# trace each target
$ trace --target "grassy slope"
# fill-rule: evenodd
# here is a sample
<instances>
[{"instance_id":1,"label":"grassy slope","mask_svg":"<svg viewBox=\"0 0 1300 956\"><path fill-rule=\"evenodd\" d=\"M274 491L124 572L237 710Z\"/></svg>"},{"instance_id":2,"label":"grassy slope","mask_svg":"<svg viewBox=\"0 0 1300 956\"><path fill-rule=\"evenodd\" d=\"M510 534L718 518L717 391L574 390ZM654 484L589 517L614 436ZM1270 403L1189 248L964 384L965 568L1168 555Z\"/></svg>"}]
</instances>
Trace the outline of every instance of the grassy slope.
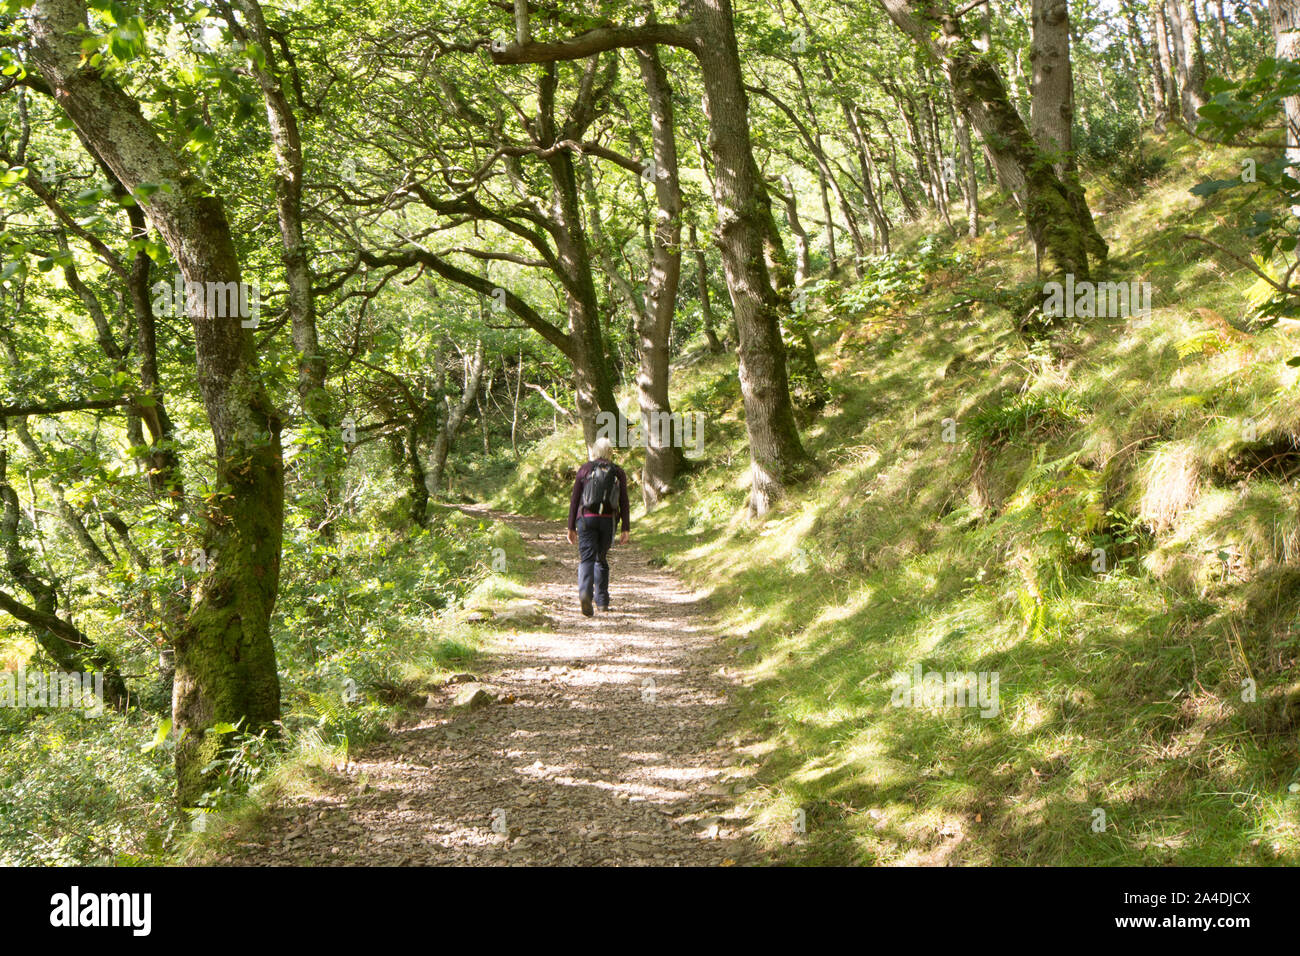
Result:
<instances>
[{"instance_id":1,"label":"grassy slope","mask_svg":"<svg viewBox=\"0 0 1300 956\"><path fill-rule=\"evenodd\" d=\"M1236 155L1172 136L1157 147L1170 166L1137 197L1097 184L1091 193L1111 248L1114 278L1151 281L1155 308L1149 318L1080 320L1049 350L1027 348L997 307L952 305L1033 278L1014 210L1000 209L995 234L956 246L968 260L928 276L923 288L871 309L824 319L819 343L836 398L804 433L826 477L797 491L760 525L741 517L747 466L733 358L717 358L676 374L676 408L709 411L706 459L673 503L638 523L638 533L688 579L710 590L734 641L749 694L738 738L755 826L792 861L877 863L1208 864L1300 862L1300 792L1298 768L1300 608L1300 455L1300 406L1285 359L1300 350L1293 331L1242 337L1214 316L1242 317L1249 280L1180 237L1190 227L1233 243L1223 208L1188 195L1195 181L1239 170ZM1000 712L988 720L973 710L891 707L891 676L920 662L926 671L996 671L1000 682ZM499 502L556 514L581 436L570 429L541 443ZM956 420L956 442L942 441L943 420ZM1106 572L1093 571L1094 547L1106 551ZM1257 700L1242 700L1246 679L1257 682ZM806 835L793 832L798 809L806 814Z\"/></svg>"}]
</instances>

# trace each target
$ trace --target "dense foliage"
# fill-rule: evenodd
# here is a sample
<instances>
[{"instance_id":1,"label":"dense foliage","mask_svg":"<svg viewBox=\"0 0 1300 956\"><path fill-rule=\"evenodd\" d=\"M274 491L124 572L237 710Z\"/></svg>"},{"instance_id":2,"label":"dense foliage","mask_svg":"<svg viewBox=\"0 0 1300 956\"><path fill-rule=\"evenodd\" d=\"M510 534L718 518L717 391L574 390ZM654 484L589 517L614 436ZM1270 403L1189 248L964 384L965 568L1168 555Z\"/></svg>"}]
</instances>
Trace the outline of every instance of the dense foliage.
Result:
<instances>
[{"instance_id":1,"label":"dense foliage","mask_svg":"<svg viewBox=\"0 0 1300 956\"><path fill-rule=\"evenodd\" d=\"M1134 500L1131 451L1156 441L1071 365L1091 339L1143 341L1113 315L1045 313L1051 281L1145 282L1165 262L1131 240L1167 241L1155 224L1123 218L1190 168L1200 219L1183 209L1168 225L1251 287L1239 315L1213 311L1175 347L1180 357L1227 353L1296 316L1299 70L1263 6L1241 0L1040 0L981 4L740 2L530 4L219 0L7 0L0 9L0 661L9 670L99 672L109 690L107 714L0 706L0 862L149 862L174 852L205 811L229 810L303 763L335 764L422 704L426 690L479 654L480 634L462 623L466 600L524 575L520 544L475 503L490 499L553 514L600 411L639 420L674 410L703 412L711 434L704 462L652 447L627 449L634 494L675 533L720 534L717 518L778 516L846 460L884 488L901 480L940 524L904 526L905 507L894 509L899 551L975 532L1021 583L1001 605L1035 642L1067 630L1050 605L1097 552L1126 581L1150 574L1175 520L1152 499ZM908 478L893 478L854 424L935 413L912 394L976 369L982 376L944 417L969 445L973 499L937 501L910 468L929 450L891 446ZM1290 395L1269 394L1242 448L1198 463L1291 493ZM813 549L822 568L861 581L906 561L858 551L834 528ZM1161 380L1179 408L1237 408L1232 393ZM909 352L952 322L970 321L960 355ZM996 572L963 545L958 591ZM1156 303L1169 307L1182 277L1164 274ZM1239 169L1221 168L1227 149L1245 150ZM1072 439L1090 428L1107 453Z\"/></svg>"}]
</instances>

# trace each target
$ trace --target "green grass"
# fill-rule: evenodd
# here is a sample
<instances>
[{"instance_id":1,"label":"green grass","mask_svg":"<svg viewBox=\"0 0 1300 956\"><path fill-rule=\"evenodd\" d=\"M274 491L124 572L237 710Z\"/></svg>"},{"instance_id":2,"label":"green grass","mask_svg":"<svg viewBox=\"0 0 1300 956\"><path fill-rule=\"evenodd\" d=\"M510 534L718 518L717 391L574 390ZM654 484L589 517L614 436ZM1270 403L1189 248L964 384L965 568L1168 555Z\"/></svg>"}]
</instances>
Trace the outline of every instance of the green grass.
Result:
<instances>
[{"instance_id":1,"label":"green grass","mask_svg":"<svg viewBox=\"0 0 1300 956\"><path fill-rule=\"evenodd\" d=\"M1182 236L1195 230L1244 252L1222 206L1187 194L1191 184L1239 165L1236 154L1173 135L1148 147L1169 162L1140 198L1094 185L1100 225L1111 244L1111 279L1151 281L1155 298L1150 318L1079 320L1048 343L1027 344L995 303L1000 292L1034 279L1015 211L996 207L997 231L974 242L942 240L937 265L901 295L851 294L818 314L820 358L834 398L803 434L825 471L756 524L743 516L748 461L733 358L711 358L676 375L674 407L709 412L705 461L670 503L637 523L635 533L692 583L709 590L740 657L746 700L734 739L753 784L746 797L755 827L790 862L1139 865L1300 863L1300 689L1300 498L1295 485L1300 408L1287 358L1300 350L1289 328L1242 336L1250 279ZM920 663L926 671L997 672L1001 710L987 720L971 709L893 707L891 677ZM537 448L498 502L553 513L564 501L563 471L577 462L581 436L570 428ZM899 234L913 249L925 230L911 226ZM1244 681L1254 681L1255 701L1243 700ZM806 835L790 826L802 809Z\"/></svg>"}]
</instances>

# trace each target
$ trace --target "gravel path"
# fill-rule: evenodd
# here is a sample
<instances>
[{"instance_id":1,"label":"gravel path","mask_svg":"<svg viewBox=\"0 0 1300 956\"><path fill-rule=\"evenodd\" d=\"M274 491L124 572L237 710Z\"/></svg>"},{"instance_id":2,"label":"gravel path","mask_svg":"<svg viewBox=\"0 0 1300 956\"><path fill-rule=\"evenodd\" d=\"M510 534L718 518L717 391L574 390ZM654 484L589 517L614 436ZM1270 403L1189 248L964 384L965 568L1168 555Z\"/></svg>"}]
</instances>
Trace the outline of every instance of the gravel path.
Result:
<instances>
[{"instance_id":1,"label":"gravel path","mask_svg":"<svg viewBox=\"0 0 1300 956\"><path fill-rule=\"evenodd\" d=\"M276 808L258 843L241 843L221 862L239 865L723 865L763 863L764 857L744 833L727 775L733 752L718 740L733 711L727 703L729 651L723 648L702 601L632 544L611 551L613 611L583 618L576 605L576 549L567 543L561 522L495 514L520 531L530 552L543 554L527 589L548 619L535 630L517 629L486 655L479 683L497 702L471 709L452 705L468 685L449 684L415 724L355 755L355 767L332 774L316 797Z\"/></svg>"}]
</instances>

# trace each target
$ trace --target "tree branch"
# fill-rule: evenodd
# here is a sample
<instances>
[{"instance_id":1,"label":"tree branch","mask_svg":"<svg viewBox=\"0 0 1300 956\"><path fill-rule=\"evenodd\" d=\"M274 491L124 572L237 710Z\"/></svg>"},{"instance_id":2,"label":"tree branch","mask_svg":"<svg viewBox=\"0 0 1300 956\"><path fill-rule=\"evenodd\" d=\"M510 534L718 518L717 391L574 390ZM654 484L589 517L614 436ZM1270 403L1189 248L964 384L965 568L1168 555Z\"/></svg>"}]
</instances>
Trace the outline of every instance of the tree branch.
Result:
<instances>
[{"instance_id":1,"label":"tree branch","mask_svg":"<svg viewBox=\"0 0 1300 956\"><path fill-rule=\"evenodd\" d=\"M639 26L610 26L600 27L567 39L545 42L509 43L504 48L490 49L491 58L496 65L539 63L583 59L612 49L626 49L661 44L692 49L699 43L695 33L686 26L668 23L652 23Z\"/></svg>"},{"instance_id":2,"label":"tree branch","mask_svg":"<svg viewBox=\"0 0 1300 956\"><path fill-rule=\"evenodd\" d=\"M104 409L130 404L132 399L125 397L96 400L76 400L60 401L31 405L0 405L0 417L12 417L34 415L51 415L63 412Z\"/></svg>"}]
</instances>

